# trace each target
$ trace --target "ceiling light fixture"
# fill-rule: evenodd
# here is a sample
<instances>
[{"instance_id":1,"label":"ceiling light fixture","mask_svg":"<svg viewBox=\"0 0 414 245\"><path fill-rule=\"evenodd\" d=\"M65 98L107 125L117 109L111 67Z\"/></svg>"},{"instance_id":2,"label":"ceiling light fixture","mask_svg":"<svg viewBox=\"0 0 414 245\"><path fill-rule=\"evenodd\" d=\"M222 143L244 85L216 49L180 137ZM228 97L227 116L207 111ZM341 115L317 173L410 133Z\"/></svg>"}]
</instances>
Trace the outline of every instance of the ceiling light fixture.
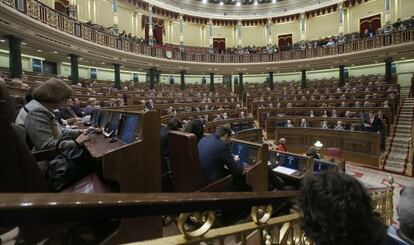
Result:
<instances>
[{"instance_id":1,"label":"ceiling light fixture","mask_svg":"<svg viewBox=\"0 0 414 245\"><path fill-rule=\"evenodd\" d=\"M206 0L202 0L202 3L205 4L209 1Z\"/></svg>"},{"instance_id":2,"label":"ceiling light fixture","mask_svg":"<svg viewBox=\"0 0 414 245\"><path fill-rule=\"evenodd\" d=\"M2 43L5 43L7 41L4 39L0 39L1 44Z\"/></svg>"},{"instance_id":3,"label":"ceiling light fixture","mask_svg":"<svg viewBox=\"0 0 414 245\"><path fill-rule=\"evenodd\" d=\"M224 5L224 2L222 1L220 1L220 5Z\"/></svg>"},{"instance_id":4,"label":"ceiling light fixture","mask_svg":"<svg viewBox=\"0 0 414 245\"><path fill-rule=\"evenodd\" d=\"M237 5L238 7L242 5L241 4L240 0L236 3L236 7Z\"/></svg>"},{"instance_id":5,"label":"ceiling light fixture","mask_svg":"<svg viewBox=\"0 0 414 245\"><path fill-rule=\"evenodd\" d=\"M258 1L256 0L254 1L254 5L258 5Z\"/></svg>"},{"instance_id":6,"label":"ceiling light fixture","mask_svg":"<svg viewBox=\"0 0 414 245\"><path fill-rule=\"evenodd\" d=\"M57 51L53 51L54 54L58 54L58 52Z\"/></svg>"},{"instance_id":7,"label":"ceiling light fixture","mask_svg":"<svg viewBox=\"0 0 414 245\"><path fill-rule=\"evenodd\" d=\"M272 3L276 3L276 0L272 0Z\"/></svg>"},{"instance_id":8,"label":"ceiling light fixture","mask_svg":"<svg viewBox=\"0 0 414 245\"><path fill-rule=\"evenodd\" d=\"M27 45L27 43L25 42L21 42L22 45Z\"/></svg>"},{"instance_id":9,"label":"ceiling light fixture","mask_svg":"<svg viewBox=\"0 0 414 245\"><path fill-rule=\"evenodd\" d=\"M38 52L42 52L42 50L40 49L37 50Z\"/></svg>"}]
</instances>

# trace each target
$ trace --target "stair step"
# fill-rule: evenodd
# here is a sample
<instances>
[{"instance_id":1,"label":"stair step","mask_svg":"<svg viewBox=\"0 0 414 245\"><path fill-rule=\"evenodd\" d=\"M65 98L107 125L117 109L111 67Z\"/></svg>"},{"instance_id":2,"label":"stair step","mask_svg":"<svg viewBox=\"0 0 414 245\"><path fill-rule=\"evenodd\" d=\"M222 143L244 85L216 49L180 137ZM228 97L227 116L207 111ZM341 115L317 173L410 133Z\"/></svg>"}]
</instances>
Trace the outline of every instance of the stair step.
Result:
<instances>
[{"instance_id":1,"label":"stair step","mask_svg":"<svg viewBox=\"0 0 414 245\"><path fill-rule=\"evenodd\" d=\"M386 163L384 169L387 169L385 170L396 172L403 173L404 169L404 165L403 164L401 165L394 165L393 163L387 162Z\"/></svg>"}]
</instances>

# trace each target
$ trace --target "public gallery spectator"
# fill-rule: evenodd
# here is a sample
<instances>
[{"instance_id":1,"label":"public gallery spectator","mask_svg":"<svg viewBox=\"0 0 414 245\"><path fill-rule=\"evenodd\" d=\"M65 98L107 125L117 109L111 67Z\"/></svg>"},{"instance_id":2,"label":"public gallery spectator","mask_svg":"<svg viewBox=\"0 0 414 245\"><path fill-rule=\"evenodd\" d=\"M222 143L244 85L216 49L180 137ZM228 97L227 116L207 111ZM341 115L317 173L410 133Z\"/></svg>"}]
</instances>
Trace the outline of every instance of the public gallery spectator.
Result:
<instances>
[{"instance_id":1,"label":"public gallery spectator","mask_svg":"<svg viewBox=\"0 0 414 245\"><path fill-rule=\"evenodd\" d=\"M325 172L318 175L308 177L298 197L298 205L303 214L303 218L301 224L307 237L311 239L316 245L368 245L391 244L390 238L386 235L386 228L381 222L379 218L373 211L370 196L359 182L351 176L344 174L329 172Z\"/></svg>"}]
</instances>

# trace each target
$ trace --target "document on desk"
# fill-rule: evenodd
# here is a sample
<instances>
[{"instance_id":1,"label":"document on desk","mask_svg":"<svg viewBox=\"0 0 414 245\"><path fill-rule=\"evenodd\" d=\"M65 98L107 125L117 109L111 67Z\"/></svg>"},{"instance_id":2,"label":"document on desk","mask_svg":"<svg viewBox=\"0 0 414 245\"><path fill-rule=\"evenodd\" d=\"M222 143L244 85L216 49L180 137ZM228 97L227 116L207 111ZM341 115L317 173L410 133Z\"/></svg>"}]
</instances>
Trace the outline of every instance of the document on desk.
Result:
<instances>
[{"instance_id":1,"label":"document on desk","mask_svg":"<svg viewBox=\"0 0 414 245\"><path fill-rule=\"evenodd\" d=\"M275 168L274 167L273 171L287 175L295 175L297 171L297 170L281 166L279 166Z\"/></svg>"}]
</instances>

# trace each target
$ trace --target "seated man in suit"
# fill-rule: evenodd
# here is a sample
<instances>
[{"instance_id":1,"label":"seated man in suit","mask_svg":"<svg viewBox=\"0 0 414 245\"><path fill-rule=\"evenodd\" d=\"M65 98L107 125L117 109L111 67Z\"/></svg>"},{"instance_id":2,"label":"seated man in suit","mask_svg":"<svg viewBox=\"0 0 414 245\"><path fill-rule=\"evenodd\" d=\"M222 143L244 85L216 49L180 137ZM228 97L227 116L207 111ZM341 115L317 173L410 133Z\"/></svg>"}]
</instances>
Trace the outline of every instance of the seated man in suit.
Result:
<instances>
[{"instance_id":1,"label":"seated man in suit","mask_svg":"<svg viewBox=\"0 0 414 245\"><path fill-rule=\"evenodd\" d=\"M381 131L381 127L382 125L381 121L372 110L371 112L370 110L369 114L369 118L365 120L364 124L366 131L376 132L380 132Z\"/></svg>"},{"instance_id":2,"label":"seated man in suit","mask_svg":"<svg viewBox=\"0 0 414 245\"><path fill-rule=\"evenodd\" d=\"M236 162L231 153L231 147L229 143L231 132L231 127L227 124L225 125L221 125L217 127L215 133L201 139L198 145L200 163L205 174L207 183L211 183L220 179L229 174L233 174L234 177L233 186L226 188L226 191L246 191L249 189L242 177L242 173L248 170L248 168L237 162Z\"/></svg>"}]
</instances>

